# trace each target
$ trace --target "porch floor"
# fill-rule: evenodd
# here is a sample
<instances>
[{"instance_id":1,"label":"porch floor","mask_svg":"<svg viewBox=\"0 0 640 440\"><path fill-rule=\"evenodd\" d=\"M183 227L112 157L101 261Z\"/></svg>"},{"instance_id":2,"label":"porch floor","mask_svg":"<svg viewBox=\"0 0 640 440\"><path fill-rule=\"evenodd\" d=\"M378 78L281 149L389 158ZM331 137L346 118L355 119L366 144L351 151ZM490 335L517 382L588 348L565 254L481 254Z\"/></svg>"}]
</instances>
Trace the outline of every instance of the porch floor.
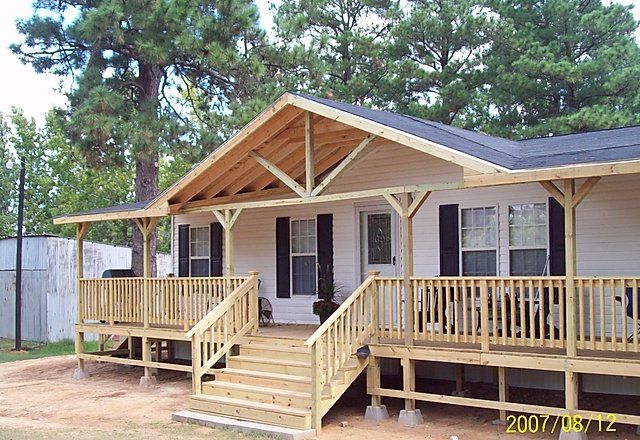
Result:
<instances>
[{"instance_id":1,"label":"porch floor","mask_svg":"<svg viewBox=\"0 0 640 440\"><path fill-rule=\"evenodd\" d=\"M270 324L272 325L260 327L258 334L261 336L266 336L278 338L292 339L305 340L312 335L319 326L317 325L293 324Z\"/></svg>"}]
</instances>

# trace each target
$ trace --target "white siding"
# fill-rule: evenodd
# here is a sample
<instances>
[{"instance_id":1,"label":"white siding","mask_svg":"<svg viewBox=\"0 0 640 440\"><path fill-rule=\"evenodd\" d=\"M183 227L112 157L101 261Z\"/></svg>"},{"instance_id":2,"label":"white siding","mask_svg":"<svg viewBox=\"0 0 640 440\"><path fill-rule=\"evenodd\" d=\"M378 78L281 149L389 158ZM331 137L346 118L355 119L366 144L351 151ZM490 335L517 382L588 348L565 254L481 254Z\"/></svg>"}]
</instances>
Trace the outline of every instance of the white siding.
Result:
<instances>
[{"instance_id":1,"label":"white siding","mask_svg":"<svg viewBox=\"0 0 640 440\"><path fill-rule=\"evenodd\" d=\"M368 204L387 205L383 198L366 199L281 208L249 209L242 213L235 227L235 259L236 275L258 269L262 282L260 295L268 297L273 303L275 320L279 322L314 323L318 320L311 312L312 297L275 298L275 218L281 216L297 218L314 216L323 213L334 213L334 279L343 286L346 296L360 283L357 229L357 208ZM640 175L604 177L577 209L577 244L578 274L583 275L640 275ZM499 275L509 274L508 221L508 205L520 203L547 202L549 195L538 183L485 188L434 192L416 216L414 222L414 258L416 275L432 276L439 274L438 205L456 203L462 207L497 206L499 215ZM343 175L336 179L329 188L334 192L433 182L453 182L461 179L462 171L460 167L405 147L386 145L376 149L359 160ZM206 225L217 220L210 214L176 216L174 223L174 272L177 273L177 228L179 224Z\"/></svg>"}]
</instances>

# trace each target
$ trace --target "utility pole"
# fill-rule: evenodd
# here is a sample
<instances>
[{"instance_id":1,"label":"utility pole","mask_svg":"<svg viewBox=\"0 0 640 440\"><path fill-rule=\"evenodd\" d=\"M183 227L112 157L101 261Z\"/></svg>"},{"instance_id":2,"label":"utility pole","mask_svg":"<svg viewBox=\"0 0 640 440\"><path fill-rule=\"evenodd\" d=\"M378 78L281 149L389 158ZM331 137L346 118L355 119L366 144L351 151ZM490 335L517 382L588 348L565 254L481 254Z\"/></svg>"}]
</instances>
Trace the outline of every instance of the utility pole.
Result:
<instances>
[{"instance_id":1,"label":"utility pole","mask_svg":"<svg viewBox=\"0 0 640 440\"><path fill-rule=\"evenodd\" d=\"M25 174L25 157L20 157L21 166L20 170L19 187L18 216L16 251L16 276L15 299L15 351L21 350L22 342L21 328L22 314L22 251L23 231L24 209Z\"/></svg>"}]
</instances>

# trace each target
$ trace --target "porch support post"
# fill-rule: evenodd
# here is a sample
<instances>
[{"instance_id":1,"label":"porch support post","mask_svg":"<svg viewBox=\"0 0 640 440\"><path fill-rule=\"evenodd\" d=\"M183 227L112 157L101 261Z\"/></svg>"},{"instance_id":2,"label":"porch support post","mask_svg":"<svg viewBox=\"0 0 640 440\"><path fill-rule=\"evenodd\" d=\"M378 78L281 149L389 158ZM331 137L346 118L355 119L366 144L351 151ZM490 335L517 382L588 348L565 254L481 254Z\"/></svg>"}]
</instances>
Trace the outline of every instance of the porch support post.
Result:
<instances>
[{"instance_id":1,"label":"porch support post","mask_svg":"<svg viewBox=\"0 0 640 440\"><path fill-rule=\"evenodd\" d=\"M227 278L233 277L235 268L234 265L234 249L233 230L231 222L232 216L231 210L225 210L224 213L225 223L224 227L225 231L224 237L225 255L225 274Z\"/></svg>"},{"instance_id":2,"label":"porch support post","mask_svg":"<svg viewBox=\"0 0 640 440\"><path fill-rule=\"evenodd\" d=\"M306 195L311 197L315 183L315 172L314 165L315 167L314 150L314 128L313 113L306 111L305 114L305 165L306 187Z\"/></svg>"},{"instance_id":3,"label":"porch support post","mask_svg":"<svg viewBox=\"0 0 640 440\"><path fill-rule=\"evenodd\" d=\"M84 319L83 311L84 303L81 280L84 276L83 263L84 265L83 250L84 238L91 223L85 223L78 223L76 226L76 301L77 308L76 319L76 324L82 324ZM84 353L84 333L76 329L74 342L76 355ZM85 370L84 359L78 358L77 363L78 367L74 373L74 378L79 379L88 377L88 374Z\"/></svg>"},{"instance_id":4,"label":"porch support post","mask_svg":"<svg viewBox=\"0 0 640 440\"><path fill-rule=\"evenodd\" d=\"M498 377L499 399L500 402L507 402L509 399L508 394L508 390L507 373L505 367L498 367ZM506 419L508 414L506 410L499 410L499 419L501 422L506 423Z\"/></svg>"},{"instance_id":5,"label":"porch support post","mask_svg":"<svg viewBox=\"0 0 640 440\"><path fill-rule=\"evenodd\" d=\"M400 199L401 211L402 239L402 260L403 288L405 295L405 303L404 301L405 314L404 318L405 322L405 346L412 346L414 343L414 297L411 282L411 278L414 270L413 259L413 239L412 218L409 214L412 201L411 193L401 193ZM415 391L415 361L405 358L403 364L403 387L405 392L410 391ZM415 400L411 399L405 399L405 411L415 411Z\"/></svg>"},{"instance_id":6,"label":"porch support post","mask_svg":"<svg viewBox=\"0 0 640 440\"><path fill-rule=\"evenodd\" d=\"M156 218L143 218L134 220L142 235L143 241L143 326L148 329L150 325L150 300L151 292L150 279L152 274L151 255L151 248L150 243L152 235L158 219ZM142 337L142 360L145 362L151 362L151 341L146 337ZM141 379L140 386L147 386L151 383L152 371L150 367L144 366L144 375Z\"/></svg>"},{"instance_id":7,"label":"porch support post","mask_svg":"<svg viewBox=\"0 0 640 440\"><path fill-rule=\"evenodd\" d=\"M575 227L576 227L574 198L575 192L575 183L574 179L568 179L564 181L564 201L565 225L565 241L566 295L566 333L567 337L566 346L566 355L571 358L577 356L577 341L576 324L577 314L574 278L576 274L576 250ZM579 381L577 373L565 371L565 405L567 410L577 409L578 405Z\"/></svg>"}]
</instances>

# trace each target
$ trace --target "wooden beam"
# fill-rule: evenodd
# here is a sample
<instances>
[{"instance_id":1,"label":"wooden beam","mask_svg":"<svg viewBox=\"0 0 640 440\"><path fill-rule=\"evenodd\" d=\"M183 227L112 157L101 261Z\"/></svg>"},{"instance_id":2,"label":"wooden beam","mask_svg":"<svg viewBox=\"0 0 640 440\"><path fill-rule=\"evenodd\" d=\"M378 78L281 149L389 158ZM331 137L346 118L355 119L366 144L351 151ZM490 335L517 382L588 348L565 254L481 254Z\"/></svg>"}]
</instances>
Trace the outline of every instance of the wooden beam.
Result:
<instances>
[{"instance_id":1,"label":"wooden beam","mask_svg":"<svg viewBox=\"0 0 640 440\"><path fill-rule=\"evenodd\" d=\"M52 219L54 224L72 224L89 223L101 221L127 220L146 217L163 217L169 215L168 203L159 208L132 210L92 214L68 215Z\"/></svg>"},{"instance_id":2,"label":"wooden beam","mask_svg":"<svg viewBox=\"0 0 640 440\"><path fill-rule=\"evenodd\" d=\"M576 208L584 199L595 185L599 182L601 178L599 175L595 177L591 177L586 180L580 187L576 192L573 199L573 207Z\"/></svg>"},{"instance_id":3,"label":"wooden beam","mask_svg":"<svg viewBox=\"0 0 640 440\"><path fill-rule=\"evenodd\" d=\"M301 197L306 197L307 195L305 189L293 179L289 176L283 171L275 165L270 162L260 154L254 151L250 152L250 154L256 161L275 176L286 185L289 187Z\"/></svg>"},{"instance_id":4,"label":"wooden beam","mask_svg":"<svg viewBox=\"0 0 640 440\"><path fill-rule=\"evenodd\" d=\"M383 196L398 214L398 215L402 216L403 214L403 210L402 206L395 196L392 194L383 194Z\"/></svg>"},{"instance_id":5,"label":"wooden beam","mask_svg":"<svg viewBox=\"0 0 640 440\"><path fill-rule=\"evenodd\" d=\"M314 128L313 113L306 111L305 114L305 160L306 192L307 196L311 196L315 183L315 172L314 167L315 163L314 154Z\"/></svg>"},{"instance_id":6,"label":"wooden beam","mask_svg":"<svg viewBox=\"0 0 640 440\"><path fill-rule=\"evenodd\" d=\"M339 175L349 167L366 147L377 137L373 135L368 135L347 157L332 170L314 190L312 194L315 196L321 194L324 189Z\"/></svg>"},{"instance_id":7,"label":"wooden beam","mask_svg":"<svg viewBox=\"0 0 640 440\"><path fill-rule=\"evenodd\" d=\"M228 224L228 228L231 229L233 228L236 222L243 211L243 208L238 208L232 212L232 215L230 220Z\"/></svg>"},{"instance_id":8,"label":"wooden beam","mask_svg":"<svg viewBox=\"0 0 640 440\"><path fill-rule=\"evenodd\" d=\"M414 345L414 291L411 284L411 278L414 273L413 248L413 230L412 226L413 220L409 216L409 208L411 204L411 197L410 193L406 192L400 195L402 239L402 263L403 287L405 298L405 306L404 304L405 314L404 318L405 326L405 345L410 346Z\"/></svg>"},{"instance_id":9,"label":"wooden beam","mask_svg":"<svg viewBox=\"0 0 640 440\"><path fill-rule=\"evenodd\" d=\"M212 210L212 211L214 215L217 219L220 224L222 225L223 229L225 229L227 228L225 216L223 211L219 210L215 209L217 210Z\"/></svg>"},{"instance_id":10,"label":"wooden beam","mask_svg":"<svg viewBox=\"0 0 640 440\"><path fill-rule=\"evenodd\" d=\"M464 180L465 188L483 187L556 180L561 180L569 178L585 178L599 176L635 174L640 174L640 160L631 160L601 164L579 164L553 168L529 170L518 170L507 172L488 174L465 175Z\"/></svg>"},{"instance_id":11,"label":"wooden beam","mask_svg":"<svg viewBox=\"0 0 640 440\"><path fill-rule=\"evenodd\" d=\"M509 393L508 386L508 382L507 375L505 367L498 367L498 379L499 401L502 402L507 402L509 399L508 395ZM505 422L508 414L505 409L499 409L499 417L501 421Z\"/></svg>"},{"instance_id":12,"label":"wooden beam","mask_svg":"<svg viewBox=\"0 0 640 440\"><path fill-rule=\"evenodd\" d=\"M418 211L426 201L432 192L432 191L425 190L418 193L409 207L409 218L413 218Z\"/></svg>"},{"instance_id":13,"label":"wooden beam","mask_svg":"<svg viewBox=\"0 0 640 440\"><path fill-rule=\"evenodd\" d=\"M416 185L412 185L356 191L311 197L297 197L273 200L245 202L215 203L216 199L212 199L212 203L208 205L189 208L185 208L175 211L176 214L203 212L211 211L212 209L263 208L299 205L356 199L367 198L382 196L386 194L397 194L405 192L417 192L427 190L432 191L456 189L460 189L463 184L456 182L448 182L447 183Z\"/></svg>"},{"instance_id":14,"label":"wooden beam","mask_svg":"<svg viewBox=\"0 0 640 440\"><path fill-rule=\"evenodd\" d=\"M551 181L539 181L540 185L560 204L563 206L565 201L563 192Z\"/></svg>"}]
</instances>

